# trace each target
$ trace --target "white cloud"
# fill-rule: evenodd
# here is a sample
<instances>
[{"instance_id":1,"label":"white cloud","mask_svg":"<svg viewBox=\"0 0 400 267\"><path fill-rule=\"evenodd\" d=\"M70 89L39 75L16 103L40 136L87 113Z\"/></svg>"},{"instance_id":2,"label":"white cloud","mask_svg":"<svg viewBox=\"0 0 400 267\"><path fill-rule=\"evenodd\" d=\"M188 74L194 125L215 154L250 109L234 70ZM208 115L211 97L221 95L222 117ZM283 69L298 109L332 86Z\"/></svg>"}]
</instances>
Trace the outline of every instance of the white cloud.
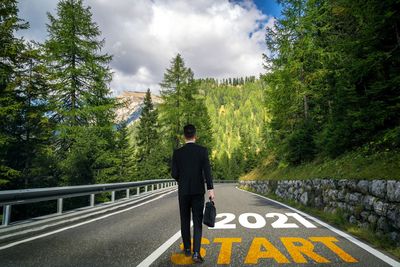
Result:
<instances>
[{"instance_id":1,"label":"white cloud","mask_svg":"<svg viewBox=\"0 0 400 267\"><path fill-rule=\"evenodd\" d=\"M143 91L149 88L156 93L159 89L158 83L162 80L164 70L169 67L171 58L180 52L185 60L186 65L192 68L196 77L214 77L218 78L254 75L264 72L262 65L262 53L267 52L264 42L265 26L273 23L274 19L265 15L250 1L246 1L240 4L224 0L203 0L199 1L171 0L155 0L151 1L139 0L132 1L120 0L89 0L84 3L91 6L94 20L99 24L103 36L106 40L105 51L114 56L111 64L114 74L113 81L111 85L115 93L125 90L133 90ZM25 0L20 4L23 18L35 21L26 36L41 41L45 38L45 27L37 25L39 21L48 22L41 10L50 10L54 13L54 0L41 0L29 1ZM35 9L28 8L35 3Z\"/></svg>"}]
</instances>

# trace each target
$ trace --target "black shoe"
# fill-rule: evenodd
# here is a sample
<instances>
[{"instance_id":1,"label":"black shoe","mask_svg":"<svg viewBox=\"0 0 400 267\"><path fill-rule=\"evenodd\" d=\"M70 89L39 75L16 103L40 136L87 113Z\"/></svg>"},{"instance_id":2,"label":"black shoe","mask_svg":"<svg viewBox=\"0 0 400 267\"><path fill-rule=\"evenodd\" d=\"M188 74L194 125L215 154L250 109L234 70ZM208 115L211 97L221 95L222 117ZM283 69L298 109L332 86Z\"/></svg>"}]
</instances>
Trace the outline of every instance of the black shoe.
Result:
<instances>
[{"instance_id":1,"label":"black shoe","mask_svg":"<svg viewBox=\"0 0 400 267\"><path fill-rule=\"evenodd\" d=\"M186 257L187 255L187 257L191 256L191 249L184 249L184 253Z\"/></svg>"},{"instance_id":2,"label":"black shoe","mask_svg":"<svg viewBox=\"0 0 400 267\"><path fill-rule=\"evenodd\" d=\"M193 256L192 257L193 261L196 263L200 263L204 262L204 260L199 253L200 252L194 252Z\"/></svg>"}]
</instances>

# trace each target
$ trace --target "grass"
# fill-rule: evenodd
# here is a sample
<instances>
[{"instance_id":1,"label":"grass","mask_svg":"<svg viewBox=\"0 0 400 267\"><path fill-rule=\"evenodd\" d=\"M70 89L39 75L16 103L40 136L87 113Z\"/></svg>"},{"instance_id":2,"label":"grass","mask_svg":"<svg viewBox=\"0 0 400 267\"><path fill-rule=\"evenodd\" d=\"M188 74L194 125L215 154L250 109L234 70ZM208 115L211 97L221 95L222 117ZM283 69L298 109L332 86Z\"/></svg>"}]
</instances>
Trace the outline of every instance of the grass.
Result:
<instances>
[{"instance_id":1,"label":"grass","mask_svg":"<svg viewBox=\"0 0 400 267\"><path fill-rule=\"evenodd\" d=\"M288 165L281 162L277 162L274 156L269 156L257 167L250 172L239 178L242 180L260 180L267 179L272 180L308 179L319 178L348 179L385 179L400 180L400 151L389 150L372 153L366 153L361 149L346 153L335 159L324 158L320 158L308 163L295 166Z\"/></svg>"},{"instance_id":2,"label":"grass","mask_svg":"<svg viewBox=\"0 0 400 267\"><path fill-rule=\"evenodd\" d=\"M246 188L242 187L242 189L256 193L281 202L286 204L297 209L301 210L330 224L359 238L360 239L365 241L374 247L385 251L392 255L396 259L400 260L400 247L398 247L386 236L376 235L373 229L361 228L349 223L346 219L345 213L340 210L334 213L327 213L322 210L313 207L305 206L299 203L292 200L283 199L273 194L262 194L258 193L253 190Z\"/></svg>"}]
</instances>

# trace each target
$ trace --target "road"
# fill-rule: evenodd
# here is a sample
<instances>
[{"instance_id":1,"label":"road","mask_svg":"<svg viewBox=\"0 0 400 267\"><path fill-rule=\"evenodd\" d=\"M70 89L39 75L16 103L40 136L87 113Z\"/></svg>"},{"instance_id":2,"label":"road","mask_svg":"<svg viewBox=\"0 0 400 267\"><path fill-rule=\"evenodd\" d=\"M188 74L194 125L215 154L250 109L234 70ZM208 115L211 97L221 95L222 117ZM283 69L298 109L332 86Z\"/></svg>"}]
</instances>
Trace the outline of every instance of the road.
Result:
<instances>
[{"instance_id":1,"label":"road","mask_svg":"<svg viewBox=\"0 0 400 267\"><path fill-rule=\"evenodd\" d=\"M201 252L205 258L204 266L344 266L400 266L400 263L367 245L312 217L257 195L238 189L232 184L216 184L217 226L213 229L203 226L203 243ZM0 266L119 266L175 266L191 264L191 259L184 256L179 249L181 245L177 191L175 190L169 193L123 210L78 226L74 226L28 240L22 240L18 243L0 246Z\"/></svg>"}]
</instances>

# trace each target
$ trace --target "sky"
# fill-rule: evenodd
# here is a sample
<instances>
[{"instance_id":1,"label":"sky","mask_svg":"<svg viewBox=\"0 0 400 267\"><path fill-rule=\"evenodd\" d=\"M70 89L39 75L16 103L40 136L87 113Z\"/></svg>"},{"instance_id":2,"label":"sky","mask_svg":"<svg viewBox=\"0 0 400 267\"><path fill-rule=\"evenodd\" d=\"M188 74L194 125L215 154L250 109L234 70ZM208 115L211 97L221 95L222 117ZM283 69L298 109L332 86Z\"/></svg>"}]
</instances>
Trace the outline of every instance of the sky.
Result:
<instances>
[{"instance_id":1,"label":"sky","mask_svg":"<svg viewBox=\"0 0 400 267\"><path fill-rule=\"evenodd\" d=\"M99 26L102 33L101 38L105 38L105 45L102 52L114 55L110 66L113 72L113 79L110 85L113 95L119 95L123 90L146 91L148 87L154 93L158 94L165 69L169 67L171 59L179 53L183 56L186 65L193 70L196 78L214 77L220 79L230 77L257 76L264 71L262 61L262 54L267 52L265 42L265 27L272 26L276 18L280 16L280 5L274 0L140 0L84 0L84 6L90 6L93 14L93 19ZM30 29L21 31L17 34L28 40L43 42L47 37L46 24L48 20L46 12L56 15L57 0L19 0L19 17L30 23Z\"/></svg>"}]
</instances>

